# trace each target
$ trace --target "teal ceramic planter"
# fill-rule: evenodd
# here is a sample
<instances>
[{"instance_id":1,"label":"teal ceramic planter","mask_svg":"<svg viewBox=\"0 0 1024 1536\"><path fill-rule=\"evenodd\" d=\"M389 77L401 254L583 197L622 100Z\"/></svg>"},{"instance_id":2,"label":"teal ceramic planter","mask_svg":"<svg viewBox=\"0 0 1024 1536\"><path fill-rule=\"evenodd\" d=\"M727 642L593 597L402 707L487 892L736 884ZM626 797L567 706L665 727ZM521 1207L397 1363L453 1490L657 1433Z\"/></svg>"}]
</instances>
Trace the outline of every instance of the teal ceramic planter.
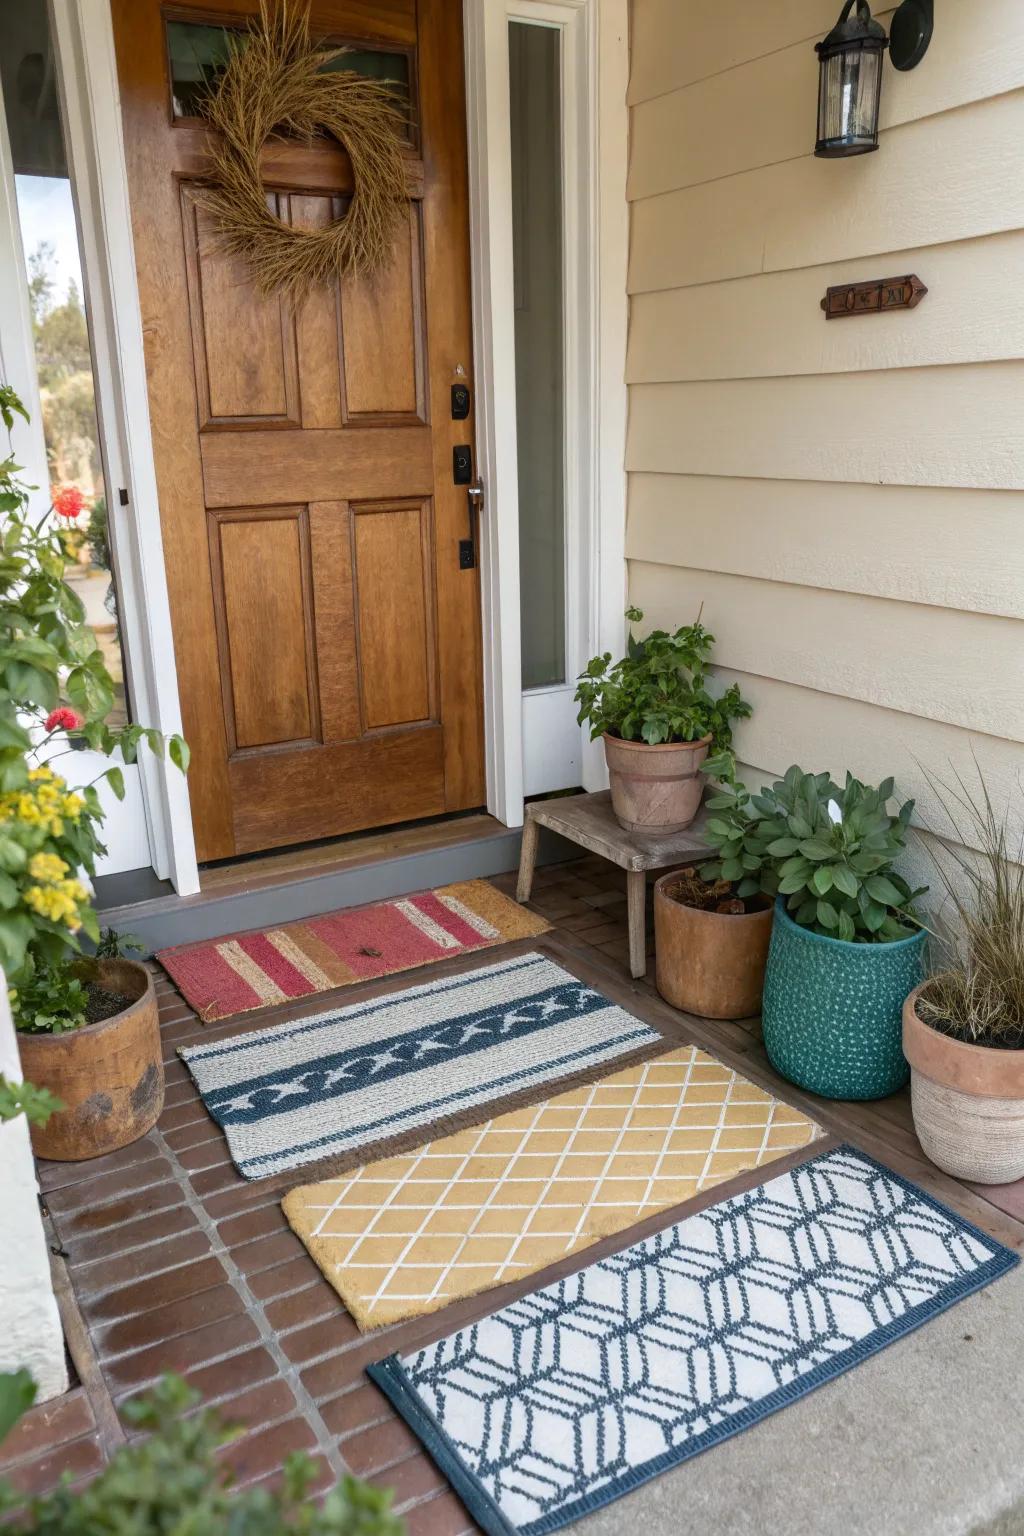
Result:
<instances>
[{"instance_id":1,"label":"teal ceramic planter","mask_svg":"<svg viewBox=\"0 0 1024 1536\"><path fill-rule=\"evenodd\" d=\"M775 1069L788 1080L819 1095L835 1099L864 1100L880 1098L899 1090L909 1078L909 1067L902 1052L902 1002L923 978L924 932L904 940L879 944L852 943L819 935L794 923L781 898L777 903L767 965L762 1014L764 1045Z\"/></svg>"}]
</instances>

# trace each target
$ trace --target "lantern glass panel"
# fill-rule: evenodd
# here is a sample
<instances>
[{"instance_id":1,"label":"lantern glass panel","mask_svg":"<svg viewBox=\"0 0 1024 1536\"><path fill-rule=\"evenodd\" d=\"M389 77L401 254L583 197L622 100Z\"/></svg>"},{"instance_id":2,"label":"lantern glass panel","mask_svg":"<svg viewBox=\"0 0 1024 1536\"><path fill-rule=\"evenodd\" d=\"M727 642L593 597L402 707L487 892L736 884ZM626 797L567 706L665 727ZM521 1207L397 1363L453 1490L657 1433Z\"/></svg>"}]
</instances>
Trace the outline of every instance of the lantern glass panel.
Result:
<instances>
[{"instance_id":1,"label":"lantern glass panel","mask_svg":"<svg viewBox=\"0 0 1024 1536\"><path fill-rule=\"evenodd\" d=\"M842 50L822 59L819 78L818 153L846 154L864 152L877 148L882 58L882 52L874 47Z\"/></svg>"}]
</instances>

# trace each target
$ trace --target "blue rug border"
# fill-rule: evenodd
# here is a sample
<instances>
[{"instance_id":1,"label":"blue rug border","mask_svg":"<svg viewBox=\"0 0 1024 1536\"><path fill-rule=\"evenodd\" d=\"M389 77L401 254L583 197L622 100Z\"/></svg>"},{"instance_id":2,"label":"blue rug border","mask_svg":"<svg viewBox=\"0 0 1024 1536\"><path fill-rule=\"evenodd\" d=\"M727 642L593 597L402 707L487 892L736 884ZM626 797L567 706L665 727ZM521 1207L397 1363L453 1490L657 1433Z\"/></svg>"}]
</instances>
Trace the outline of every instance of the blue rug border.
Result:
<instances>
[{"instance_id":1,"label":"blue rug border","mask_svg":"<svg viewBox=\"0 0 1024 1536\"><path fill-rule=\"evenodd\" d=\"M994 1250L991 1258L977 1270L950 1285L941 1297L924 1302L853 1346L690 1441L634 1469L594 1493L525 1526L513 1526L462 1461L456 1447L414 1390L397 1354L366 1367L366 1374L383 1392L421 1442L487 1536L545 1536L612 1503L661 1474L726 1441L852 1369L1019 1266L1022 1257L906 1177L846 1141L787 1170L794 1175L814 1163L839 1154L853 1155L883 1174L934 1211L956 1223L958 1228Z\"/></svg>"}]
</instances>

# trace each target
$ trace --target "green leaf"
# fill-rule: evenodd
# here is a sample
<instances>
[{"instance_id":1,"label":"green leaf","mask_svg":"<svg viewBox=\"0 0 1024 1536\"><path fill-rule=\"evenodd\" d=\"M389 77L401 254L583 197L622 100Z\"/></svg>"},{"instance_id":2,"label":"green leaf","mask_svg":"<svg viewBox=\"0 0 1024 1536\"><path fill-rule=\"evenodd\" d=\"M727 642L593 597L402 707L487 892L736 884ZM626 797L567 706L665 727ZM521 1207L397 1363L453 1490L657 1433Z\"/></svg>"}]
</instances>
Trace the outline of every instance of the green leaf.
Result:
<instances>
[{"instance_id":1,"label":"green leaf","mask_svg":"<svg viewBox=\"0 0 1024 1536\"><path fill-rule=\"evenodd\" d=\"M831 890L833 883L833 869L827 865L822 865L815 869L812 878L812 885L819 896L825 896Z\"/></svg>"},{"instance_id":2,"label":"green leaf","mask_svg":"<svg viewBox=\"0 0 1024 1536\"><path fill-rule=\"evenodd\" d=\"M36 1386L27 1370L21 1369L16 1372L0 1374L0 1443L4 1440L14 1426L33 1404L36 1394Z\"/></svg>"},{"instance_id":3,"label":"green leaf","mask_svg":"<svg viewBox=\"0 0 1024 1536\"><path fill-rule=\"evenodd\" d=\"M873 900L887 907L897 907L902 905L904 901L903 895L889 879L881 875L872 875L865 882L866 889Z\"/></svg>"},{"instance_id":4,"label":"green leaf","mask_svg":"<svg viewBox=\"0 0 1024 1536\"><path fill-rule=\"evenodd\" d=\"M103 775L106 779L118 800L123 801L125 797L125 787L124 774L120 767L113 765L107 769Z\"/></svg>"},{"instance_id":5,"label":"green leaf","mask_svg":"<svg viewBox=\"0 0 1024 1536\"><path fill-rule=\"evenodd\" d=\"M856 929L852 918L845 910L839 911L838 932L838 937L848 942L853 942L856 937Z\"/></svg>"},{"instance_id":6,"label":"green leaf","mask_svg":"<svg viewBox=\"0 0 1024 1536\"><path fill-rule=\"evenodd\" d=\"M846 864L832 866L832 876L834 887L846 895L855 899L858 895L860 887L856 876Z\"/></svg>"},{"instance_id":7,"label":"green leaf","mask_svg":"<svg viewBox=\"0 0 1024 1536\"><path fill-rule=\"evenodd\" d=\"M101 720L109 713L113 703L113 687L110 678L104 673L99 673L91 666L81 664L72 669L68 676L66 690L72 705L88 720Z\"/></svg>"},{"instance_id":8,"label":"green leaf","mask_svg":"<svg viewBox=\"0 0 1024 1536\"><path fill-rule=\"evenodd\" d=\"M813 861L822 861L835 859L837 850L832 845L818 839L810 838L799 843L799 851L804 857Z\"/></svg>"},{"instance_id":9,"label":"green leaf","mask_svg":"<svg viewBox=\"0 0 1024 1536\"><path fill-rule=\"evenodd\" d=\"M785 858L796 853L800 845L799 840L794 837L775 838L767 847L766 851L772 858Z\"/></svg>"},{"instance_id":10,"label":"green leaf","mask_svg":"<svg viewBox=\"0 0 1024 1536\"><path fill-rule=\"evenodd\" d=\"M839 915L835 907L826 900L818 900L816 908L818 922L824 927L830 930L836 929L839 922Z\"/></svg>"}]
</instances>

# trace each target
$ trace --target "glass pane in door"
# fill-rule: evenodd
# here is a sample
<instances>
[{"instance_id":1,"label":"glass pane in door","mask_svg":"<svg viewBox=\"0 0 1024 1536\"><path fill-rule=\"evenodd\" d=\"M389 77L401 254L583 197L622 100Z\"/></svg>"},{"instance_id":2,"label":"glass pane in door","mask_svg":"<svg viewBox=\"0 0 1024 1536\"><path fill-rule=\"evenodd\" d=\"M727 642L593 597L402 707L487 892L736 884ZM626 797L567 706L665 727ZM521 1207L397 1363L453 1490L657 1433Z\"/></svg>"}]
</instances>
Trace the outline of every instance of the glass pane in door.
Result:
<instances>
[{"instance_id":1,"label":"glass pane in door","mask_svg":"<svg viewBox=\"0 0 1024 1536\"><path fill-rule=\"evenodd\" d=\"M66 580L82 599L88 619L117 687L109 722L113 727L127 723L128 713L107 505L75 208L58 105L55 62L46 0L26 0L20 4L0 4L0 82L14 169L18 216L28 278L32 327L51 491L72 484L84 494L85 510L61 528L67 563Z\"/></svg>"},{"instance_id":2,"label":"glass pane in door","mask_svg":"<svg viewBox=\"0 0 1024 1536\"><path fill-rule=\"evenodd\" d=\"M561 33L556 27L515 21L509 23L516 376L520 536L523 690L560 684L566 681L565 608L565 484L561 78Z\"/></svg>"}]
</instances>

